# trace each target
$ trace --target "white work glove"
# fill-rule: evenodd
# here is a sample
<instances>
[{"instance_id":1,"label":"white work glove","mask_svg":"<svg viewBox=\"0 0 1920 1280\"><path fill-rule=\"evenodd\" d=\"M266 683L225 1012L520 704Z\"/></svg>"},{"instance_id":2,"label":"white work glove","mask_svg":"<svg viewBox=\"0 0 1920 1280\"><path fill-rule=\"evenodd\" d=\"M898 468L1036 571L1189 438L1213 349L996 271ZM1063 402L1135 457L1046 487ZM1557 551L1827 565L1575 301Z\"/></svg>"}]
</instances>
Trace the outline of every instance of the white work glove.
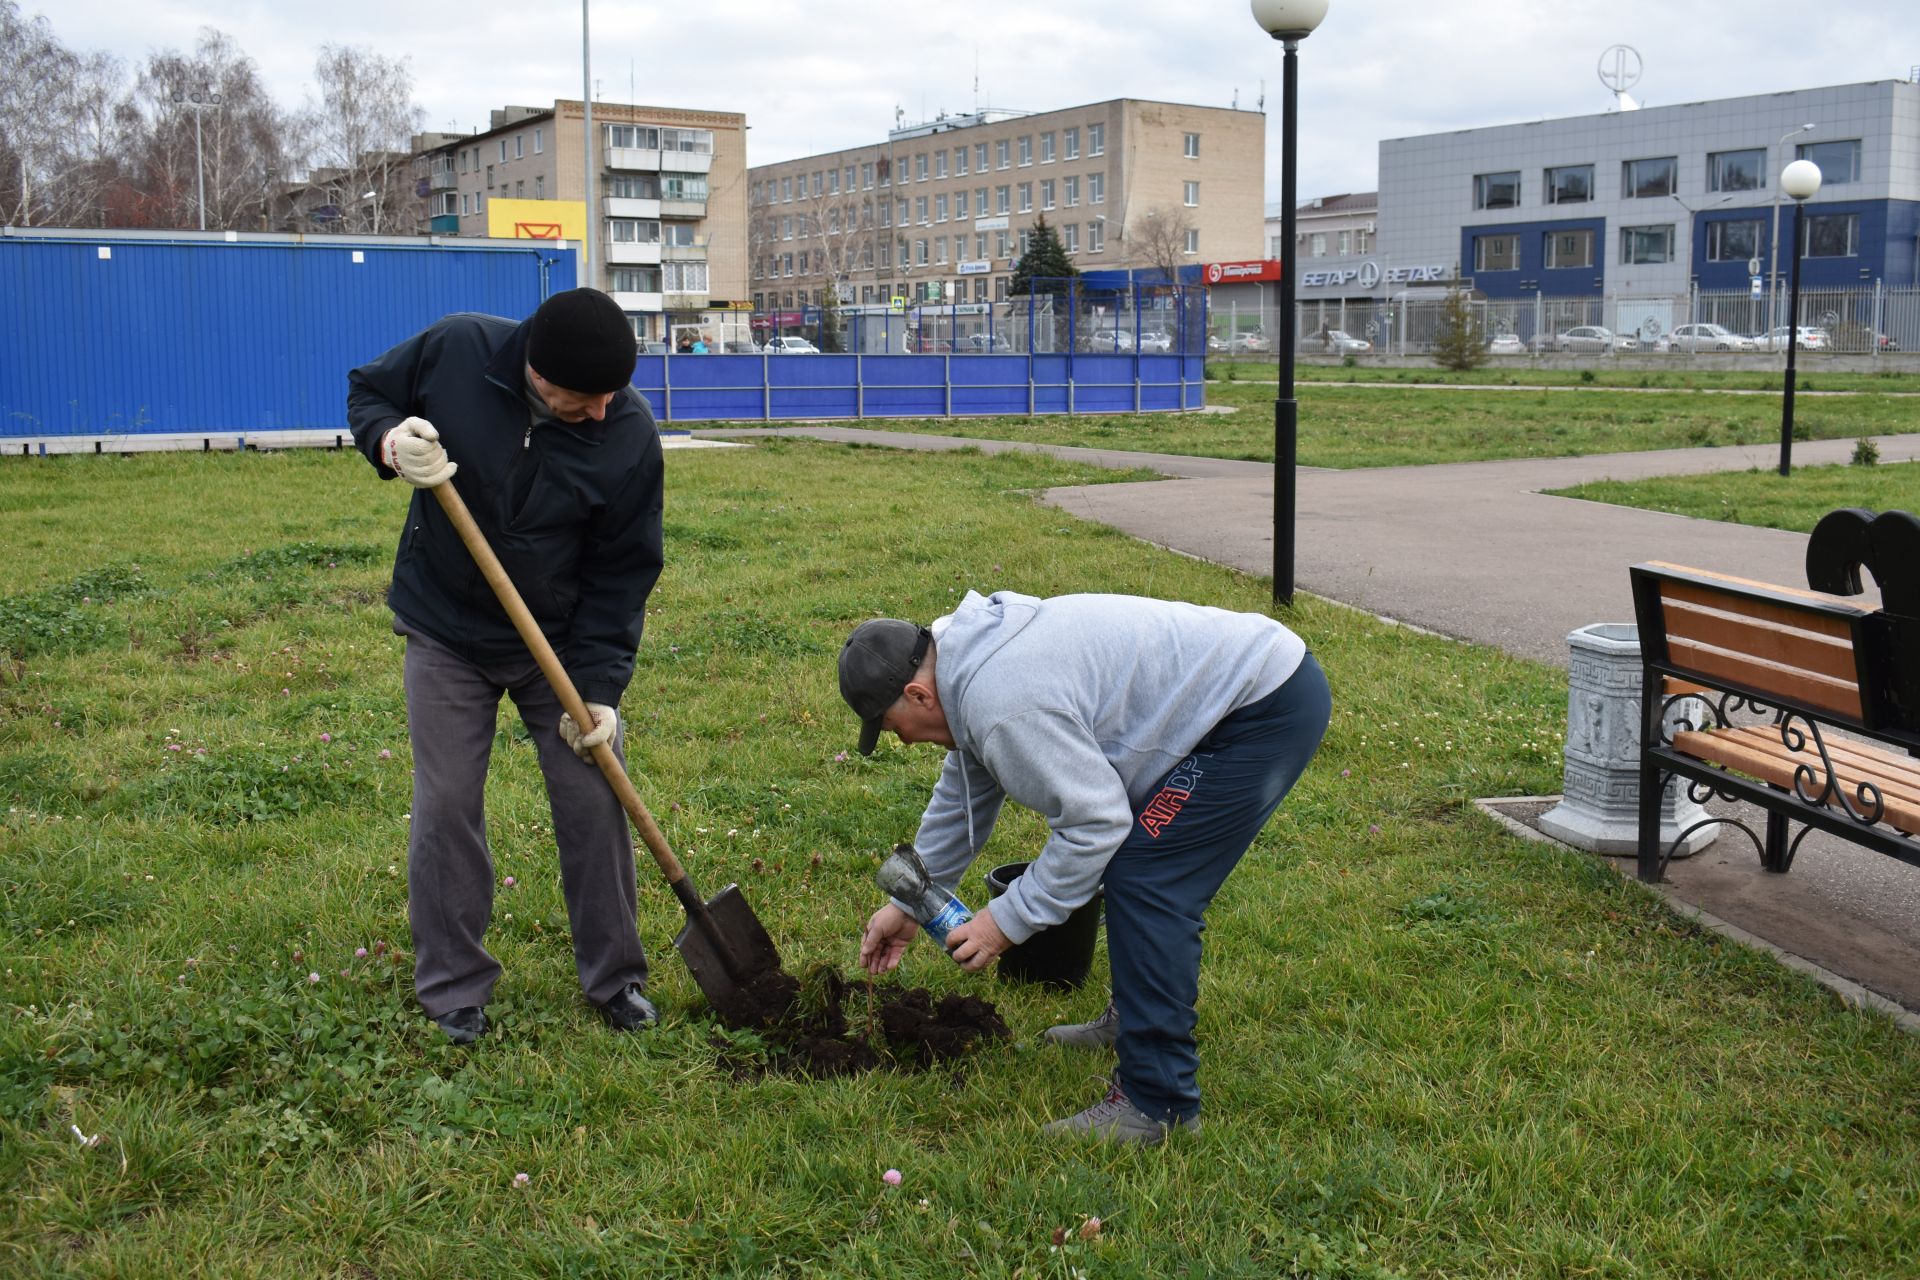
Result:
<instances>
[{"instance_id":1,"label":"white work glove","mask_svg":"<svg viewBox=\"0 0 1920 1280\"><path fill-rule=\"evenodd\" d=\"M381 443L382 462L408 483L419 488L432 488L451 478L457 469L440 444L437 430L430 422L418 417L408 417L387 432Z\"/></svg>"},{"instance_id":2,"label":"white work glove","mask_svg":"<svg viewBox=\"0 0 1920 1280\"><path fill-rule=\"evenodd\" d=\"M563 713L558 723L558 731L563 739L582 760L593 758L594 747L611 741L618 726L618 715L614 708L603 704L585 703L585 709L595 722L592 730L583 733L570 714Z\"/></svg>"}]
</instances>

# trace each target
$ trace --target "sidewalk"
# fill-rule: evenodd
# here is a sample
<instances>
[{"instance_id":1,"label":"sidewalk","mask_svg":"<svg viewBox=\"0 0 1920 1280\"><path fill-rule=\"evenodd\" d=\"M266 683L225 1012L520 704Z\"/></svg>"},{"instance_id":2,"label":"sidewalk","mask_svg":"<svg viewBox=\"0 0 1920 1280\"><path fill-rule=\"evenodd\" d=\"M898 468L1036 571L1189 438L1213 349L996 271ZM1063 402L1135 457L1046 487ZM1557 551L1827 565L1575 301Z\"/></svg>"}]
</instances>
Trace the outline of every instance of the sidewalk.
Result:
<instances>
[{"instance_id":1,"label":"sidewalk","mask_svg":"<svg viewBox=\"0 0 1920 1280\"><path fill-rule=\"evenodd\" d=\"M1777 465L1777 445L1342 471L1302 468L1297 477L1296 588L1410 625L1564 668L1567 633L1589 623L1633 620L1627 566L1644 560L1665 559L1789 585L1804 585L1805 535L1551 497L1542 492L1595 480L1769 468ZM1669 891L1680 900L1915 1011L1920 1011L1920 870L1834 840L1809 836L1787 876L1764 873L1745 838L1732 831L1696 856L1669 864ZM915 450L1037 451L1118 468L1151 468L1167 480L1054 489L1042 501L1180 552L1265 576L1272 572L1273 485L1270 464L910 434L857 428L797 426L774 430L700 430L700 436L739 438L778 433ZM1855 446L1851 439L1795 443L1795 466L1845 462ZM1875 438L1884 462L1920 460L1920 434Z\"/></svg>"}]
</instances>

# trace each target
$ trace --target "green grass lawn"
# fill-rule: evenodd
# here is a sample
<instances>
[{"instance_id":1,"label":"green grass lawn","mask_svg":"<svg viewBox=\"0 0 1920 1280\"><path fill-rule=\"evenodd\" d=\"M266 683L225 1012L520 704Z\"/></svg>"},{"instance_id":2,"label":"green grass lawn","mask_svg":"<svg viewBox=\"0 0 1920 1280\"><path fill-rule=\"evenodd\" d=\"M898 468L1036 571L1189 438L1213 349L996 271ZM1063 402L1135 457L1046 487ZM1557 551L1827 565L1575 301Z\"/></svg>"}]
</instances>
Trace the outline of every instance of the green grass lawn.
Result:
<instances>
[{"instance_id":1,"label":"green grass lawn","mask_svg":"<svg viewBox=\"0 0 1920 1280\"><path fill-rule=\"evenodd\" d=\"M1559 457L1684 447L1762 443L1779 438L1780 404L1774 397L1685 392L1561 391L1478 392L1404 387L1347 387L1311 385L1298 386L1300 465L1341 468L1413 465L1520 457ZM865 428L1125 450L1268 461L1273 451L1273 384L1212 382L1207 387L1208 404L1233 412L1024 418L866 419L854 424ZM1796 407L1796 431L1809 440L1920 430L1920 401L1885 395L1801 399Z\"/></svg>"},{"instance_id":2,"label":"green grass lawn","mask_svg":"<svg viewBox=\"0 0 1920 1280\"><path fill-rule=\"evenodd\" d=\"M1356 361L1352 366L1336 363L1296 363L1296 382L1334 382L1492 386L1538 386L1642 389L1780 391L1784 367L1762 371L1722 368L1709 356L1701 356L1697 363L1682 359L1665 368L1619 367L1609 360L1595 359L1578 368L1551 368L1523 360L1496 359L1474 370L1453 372L1434 365L1392 366ZM1831 370L1802 354L1795 375L1802 390L1920 393L1920 366L1910 359L1889 361L1880 371L1859 373ZM1277 374L1275 356L1225 356L1213 355L1206 360L1212 377L1275 383Z\"/></svg>"},{"instance_id":3,"label":"green grass lawn","mask_svg":"<svg viewBox=\"0 0 1920 1280\"><path fill-rule=\"evenodd\" d=\"M1809 533L1822 516L1840 507L1861 507L1875 511L1894 510L1920 511L1920 463L1865 466L1834 465L1795 469L1784 479L1773 469L1660 478L1633 482L1602 481L1558 491L1559 495L1696 517Z\"/></svg>"},{"instance_id":4,"label":"green grass lawn","mask_svg":"<svg viewBox=\"0 0 1920 1280\"><path fill-rule=\"evenodd\" d=\"M1337 706L1325 749L1210 911L1201 1013L1206 1132L1153 1152L1048 1145L1036 1126L1094 1100L1102 1058L1036 1045L1044 1026L1098 1011L1104 956L1089 989L1065 996L963 973L923 941L908 952L906 981L994 999L1017 1035L956 1069L819 1082L729 1071L755 1045L718 1032L669 942L681 912L643 857L640 916L664 1023L646 1035L615 1036L577 994L539 773L517 722L502 715L488 802L501 889L489 944L504 963L493 1034L469 1051L448 1047L412 1004L405 952L408 749L383 587L406 496L349 453L14 459L0 484L0 869L0 1272L9 1275L987 1277L1888 1277L1920 1274L1920 1042L1761 955L1698 930L1595 860L1509 837L1470 808L1470 797L1557 789L1566 692L1559 673L1304 599L1286 615L1328 668ZM707 893L736 877L796 971L852 964L880 853L912 832L940 756L891 744L863 760L835 684L833 655L849 627L875 613L931 618L969 589L1130 591L1261 611L1267 583L1159 550L1035 505L1033 490L1113 475L1024 456L913 455L776 438L754 449L669 454L668 559L626 703L636 784ZM985 868L1030 856L1046 836L1039 819L1010 809L961 894L978 905Z\"/></svg>"}]
</instances>

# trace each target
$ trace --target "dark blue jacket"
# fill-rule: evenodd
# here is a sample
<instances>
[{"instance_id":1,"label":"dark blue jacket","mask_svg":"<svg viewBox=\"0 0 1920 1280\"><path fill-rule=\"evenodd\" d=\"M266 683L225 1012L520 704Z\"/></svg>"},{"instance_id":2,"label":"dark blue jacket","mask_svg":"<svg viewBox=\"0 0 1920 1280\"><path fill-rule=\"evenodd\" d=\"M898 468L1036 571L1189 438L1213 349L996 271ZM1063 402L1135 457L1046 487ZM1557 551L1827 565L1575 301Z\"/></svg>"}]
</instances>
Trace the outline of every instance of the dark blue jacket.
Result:
<instances>
[{"instance_id":1,"label":"dark blue jacket","mask_svg":"<svg viewBox=\"0 0 1920 1280\"><path fill-rule=\"evenodd\" d=\"M525 393L526 324L482 314L452 314L349 374L348 419L357 445L386 479L395 477L379 460L381 439L400 420L415 415L432 422L458 471L452 481L585 700L615 706L631 677L647 599L662 569L662 454L651 408L629 387L611 400L604 421L569 424L544 419L535 429ZM526 649L435 497L423 490L413 493L387 599L396 616L476 663L525 655Z\"/></svg>"}]
</instances>

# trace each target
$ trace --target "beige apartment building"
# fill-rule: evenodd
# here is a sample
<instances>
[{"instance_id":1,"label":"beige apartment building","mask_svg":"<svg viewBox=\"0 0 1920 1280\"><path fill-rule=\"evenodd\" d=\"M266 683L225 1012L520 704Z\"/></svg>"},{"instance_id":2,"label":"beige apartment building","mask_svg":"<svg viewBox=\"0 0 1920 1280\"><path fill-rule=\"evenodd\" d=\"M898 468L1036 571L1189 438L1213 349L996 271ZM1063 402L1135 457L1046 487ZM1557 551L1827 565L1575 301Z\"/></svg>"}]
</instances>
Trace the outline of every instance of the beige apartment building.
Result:
<instances>
[{"instance_id":1,"label":"beige apartment building","mask_svg":"<svg viewBox=\"0 0 1920 1280\"><path fill-rule=\"evenodd\" d=\"M581 281L611 293L633 320L640 338L662 340L677 327L699 325L718 332L729 312L746 307L746 245L745 118L743 114L594 101L591 108L594 137L594 206L585 212L591 264ZM546 217L537 207L513 206L514 217L490 230L489 207L494 201L582 201L585 197L582 103L560 99L548 108L509 106L492 112L489 130L471 134L418 134L413 143L414 162L427 191L429 232L444 235L556 235L564 221L559 210Z\"/></svg>"},{"instance_id":2,"label":"beige apartment building","mask_svg":"<svg viewBox=\"0 0 1920 1280\"><path fill-rule=\"evenodd\" d=\"M1042 113L984 110L896 128L880 143L751 168L750 289L756 311L788 312L820 301L830 288L844 305L888 305L894 298L979 303L1007 300L1012 270L1038 220L1045 217L1080 270L1155 269L1262 256L1265 115L1257 112L1127 99Z\"/></svg>"}]
</instances>

